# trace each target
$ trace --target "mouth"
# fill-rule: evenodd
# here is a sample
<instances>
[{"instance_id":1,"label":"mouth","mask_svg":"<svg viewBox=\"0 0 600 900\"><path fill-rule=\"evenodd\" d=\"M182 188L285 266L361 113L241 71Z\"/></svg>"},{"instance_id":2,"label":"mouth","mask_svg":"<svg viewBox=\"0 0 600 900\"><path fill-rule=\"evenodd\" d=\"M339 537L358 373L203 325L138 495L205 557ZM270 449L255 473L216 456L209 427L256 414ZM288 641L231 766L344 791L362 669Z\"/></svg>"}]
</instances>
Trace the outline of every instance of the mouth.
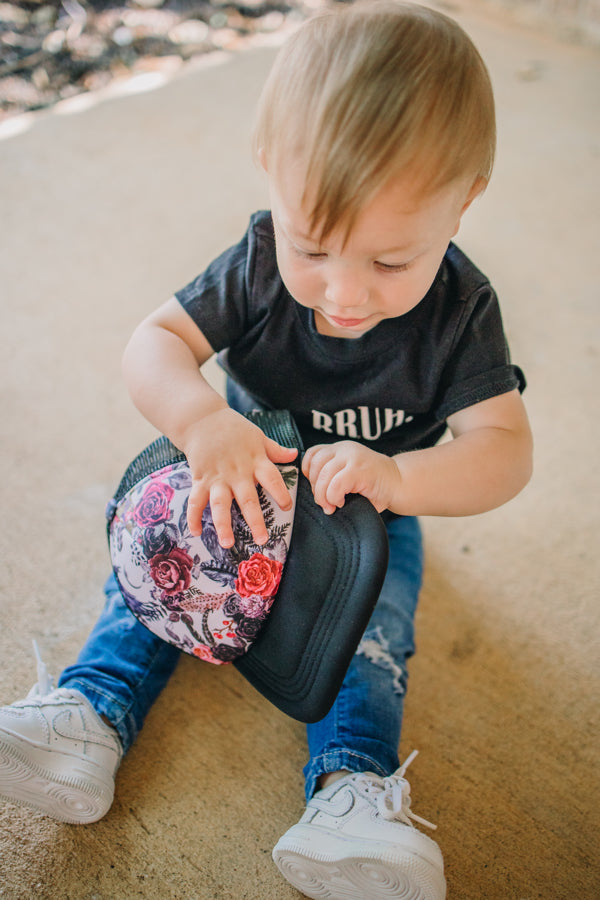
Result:
<instances>
[{"instance_id":1,"label":"mouth","mask_svg":"<svg viewBox=\"0 0 600 900\"><path fill-rule=\"evenodd\" d=\"M333 323L339 327L344 328L350 329L355 328L362 326L366 323L367 319L366 317L360 318L342 318L330 315L329 318Z\"/></svg>"}]
</instances>

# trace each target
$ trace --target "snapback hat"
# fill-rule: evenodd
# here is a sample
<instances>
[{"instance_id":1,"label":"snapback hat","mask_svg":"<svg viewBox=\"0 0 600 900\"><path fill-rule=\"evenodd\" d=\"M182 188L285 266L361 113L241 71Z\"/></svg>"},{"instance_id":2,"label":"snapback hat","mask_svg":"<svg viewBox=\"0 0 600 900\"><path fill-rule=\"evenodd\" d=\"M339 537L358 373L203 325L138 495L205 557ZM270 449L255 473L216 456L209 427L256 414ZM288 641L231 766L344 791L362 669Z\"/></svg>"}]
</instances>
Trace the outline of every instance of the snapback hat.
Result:
<instances>
[{"instance_id":1,"label":"snapback hat","mask_svg":"<svg viewBox=\"0 0 600 900\"><path fill-rule=\"evenodd\" d=\"M317 721L329 711L377 600L385 574L388 555L387 533L381 517L366 498L351 494L343 507L328 517L314 501L312 491L298 464L278 466L294 501L292 509L284 512L259 484L257 490L269 537L265 545L257 545L234 500L231 517L235 541L232 548L220 547L208 505L204 512L202 534L194 537L187 526L187 504L193 479L184 455L163 436L140 453L128 467L107 510L109 548L113 567L123 598L133 615L157 636L194 657L215 664L233 663L248 681L283 712L302 721ZM246 415L269 436L285 446L302 449L301 437L289 412L260 411Z\"/></svg>"}]
</instances>

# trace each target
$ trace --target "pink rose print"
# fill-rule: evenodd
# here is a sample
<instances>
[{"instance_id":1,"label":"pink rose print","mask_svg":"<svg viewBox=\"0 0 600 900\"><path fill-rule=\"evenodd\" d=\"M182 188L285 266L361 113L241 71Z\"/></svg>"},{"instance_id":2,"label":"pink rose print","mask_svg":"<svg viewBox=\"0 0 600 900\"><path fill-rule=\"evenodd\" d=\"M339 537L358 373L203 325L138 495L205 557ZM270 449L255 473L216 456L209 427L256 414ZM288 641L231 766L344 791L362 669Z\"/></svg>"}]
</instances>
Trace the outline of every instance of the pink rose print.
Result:
<instances>
[{"instance_id":1,"label":"pink rose print","mask_svg":"<svg viewBox=\"0 0 600 900\"><path fill-rule=\"evenodd\" d=\"M189 587L191 579L191 569L193 565L193 561L189 554L183 549L175 547L167 554L156 554L150 561L150 568L151 576L156 585L162 589L167 595L172 595L185 590Z\"/></svg>"},{"instance_id":2,"label":"pink rose print","mask_svg":"<svg viewBox=\"0 0 600 900\"><path fill-rule=\"evenodd\" d=\"M143 528L159 524L168 520L170 516L170 511L169 506L174 494L174 490L167 484L156 481L148 485L140 501L135 508L133 514L136 523Z\"/></svg>"},{"instance_id":3,"label":"pink rose print","mask_svg":"<svg viewBox=\"0 0 600 900\"><path fill-rule=\"evenodd\" d=\"M272 604L272 600L268 597L264 597L253 595L249 597L240 597L239 601L239 606L244 615L249 618L257 618L264 617L269 610Z\"/></svg>"},{"instance_id":4,"label":"pink rose print","mask_svg":"<svg viewBox=\"0 0 600 900\"><path fill-rule=\"evenodd\" d=\"M212 653L209 648L202 645L197 645L192 651L194 656L205 661L213 663L222 664L221 661L215 660Z\"/></svg>"},{"instance_id":5,"label":"pink rose print","mask_svg":"<svg viewBox=\"0 0 600 900\"><path fill-rule=\"evenodd\" d=\"M278 588L282 573L283 566L281 562L271 559L260 553L254 553L249 559L241 562L238 569L238 577L235 584L236 590L240 597L250 597L256 595L264 598L273 597Z\"/></svg>"}]
</instances>

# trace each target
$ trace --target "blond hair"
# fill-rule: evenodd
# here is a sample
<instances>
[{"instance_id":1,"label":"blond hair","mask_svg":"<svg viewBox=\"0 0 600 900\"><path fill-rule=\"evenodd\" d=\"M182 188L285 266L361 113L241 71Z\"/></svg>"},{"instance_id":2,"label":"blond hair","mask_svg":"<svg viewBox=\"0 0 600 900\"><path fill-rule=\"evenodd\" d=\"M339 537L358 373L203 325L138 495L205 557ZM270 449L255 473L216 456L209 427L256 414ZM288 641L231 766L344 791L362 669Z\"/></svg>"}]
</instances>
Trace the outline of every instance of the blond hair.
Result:
<instances>
[{"instance_id":1,"label":"blond hair","mask_svg":"<svg viewBox=\"0 0 600 900\"><path fill-rule=\"evenodd\" d=\"M360 210L392 176L409 171L418 190L429 194L461 177L490 179L495 149L495 120L493 95L488 72L472 41L455 21L435 10L409 3L369 2L318 15L305 22L282 47L260 97L253 147L271 167L290 159L305 166L305 195L311 226L324 238L342 221L349 231Z\"/></svg>"}]
</instances>

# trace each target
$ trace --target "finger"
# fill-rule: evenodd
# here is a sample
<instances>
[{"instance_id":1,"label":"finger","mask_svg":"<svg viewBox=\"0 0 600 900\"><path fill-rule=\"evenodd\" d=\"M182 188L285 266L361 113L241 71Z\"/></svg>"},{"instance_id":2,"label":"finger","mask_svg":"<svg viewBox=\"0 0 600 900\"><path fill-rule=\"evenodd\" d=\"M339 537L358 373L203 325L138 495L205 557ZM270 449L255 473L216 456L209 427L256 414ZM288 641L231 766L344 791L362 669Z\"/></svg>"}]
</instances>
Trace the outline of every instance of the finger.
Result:
<instances>
[{"instance_id":1,"label":"finger","mask_svg":"<svg viewBox=\"0 0 600 900\"><path fill-rule=\"evenodd\" d=\"M289 510L292 506L293 501L289 491L278 468L274 465L269 464L261 467L257 467L256 477L259 484L267 491L282 510Z\"/></svg>"},{"instance_id":2,"label":"finger","mask_svg":"<svg viewBox=\"0 0 600 900\"><path fill-rule=\"evenodd\" d=\"M292 462L296 457L298 453L297 448L291 448L285 447L279 444L274 440L270 438L265 438L265 448L269 459L274 463L280 463L280 464Z\"/></svg>"},{"instance_id":3,"label":"finger","mask_svg":"<svg viewBox=\"0 0 600 900\"><path fill-rule=\"evenodd\" d=\"M230 488L226 485L222 483L216 483L211 486L210 493L210 506L213 523L215 528L220 545L224 548L229 548L233 546L235 542L231 520L231 507L233 496Z\"/></svg>"},{"instance_id":4,"label":"finger","mask_svg":"<svg viewBox=\"0 0 600 900\"><path fill-rule=\"evenodd\" d=\"M323 509L328 514L334 512L338 504L336 501L337 495L335 491L331 492L330 488L332 481L344 467L343 461L339 459L333 458L322 466L313 484L313 493L316 501ZM341 494L341 501L339 505L343 505L343 494Z\"/></svg>"},{"instance_id":5,"label":"finger","mask_svg":"<svg viewBox=\"0 0 600 900\"><path fill-rule=\"evenodd\" d=\"M269 538L262 511L256 490L254 486L250 489L246 482L237 492L234 487L234 496L243 517L251 531L254 541L260 545L265 544Z\"/></svg>"},{"instance_id":6,"label":"finger","mask_svg":"<svg viewBox=\"0 0 600 900\"><path fill-rule=\"evenodd\" d=\"M339 450L322 468L317 479L316 485L320 496L322 495L326 502L335 508L340 508L344 505L346 495L353 490L356 474L353 455L345 448Z\"/></svg>"},{"instance_id":7,"label":"finger","mask_svg":"<svg viewBox=\"0 0 600 900\"><path fill-rule=\"evenodd\" d=\"M326 500L336 508L344 507L345 501L346 494L353 492L354 486L352 475L346 467L338 470L332 477L325 490Z\"/></svg>"},{"instance_id":8,"label":"finger","mask_svg":"<svg viewBox=\"0 0 600 900\"><path fill-rule=\"evenodd\" d=\"M323 451L327 447L324 445L314 445L305 451L302 462L302 469L305 475L306 474L305 470L309 468L316 455Z\"/></svg>"},{"instance_id":9,"label":"finger","mask_svg":"<svg viewBox=\"0 0 600 900\"><path fill-rule=\"evenodd\" d=\"M316 481L323 466L332 458L333 454L332 448L326 445L316 445L309 449L305 454L302 463L302 471L312 484Z\"/></svg>"},{"instance_id":10,"label":"finger","mask_svg":"<svg viewBox=\"0 0 600 900\"><path fill-rule=\"evenodd\" d=\"M318 505L323 506L324 497L322 496L321 489L319 485L319 479L324 466L327 462L328 456L326 452L326 448L320 448L314 447L304 456L302 469L305 476L309 481L315 501ZM323 507L325 512L331 512L331 509Z\"/></svg>"},{"instance_id":11,"label":"finger","mask_svg":"<svg viewBox=\"0 0 600 900\"><path fill-rule=\"evenodd\" d=\"M201 482L195 481L194 480L188 501L187 516L188 525L193 536L199 536L202 532L202 519L203 513L209 501L209 492Z\"/></svg>"}]
</instances>

